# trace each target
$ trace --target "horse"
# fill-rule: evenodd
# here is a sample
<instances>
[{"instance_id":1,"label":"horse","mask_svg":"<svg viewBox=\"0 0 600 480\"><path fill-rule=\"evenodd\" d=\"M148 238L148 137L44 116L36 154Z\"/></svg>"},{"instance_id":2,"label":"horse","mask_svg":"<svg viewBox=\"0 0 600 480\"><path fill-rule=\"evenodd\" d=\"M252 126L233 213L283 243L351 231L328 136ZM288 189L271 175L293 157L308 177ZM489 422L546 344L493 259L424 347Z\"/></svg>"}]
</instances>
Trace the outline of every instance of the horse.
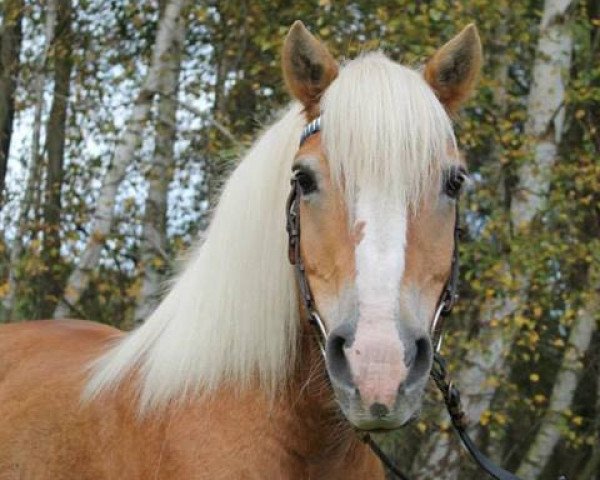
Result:
<instances>
[{"instance_id":1,"label":"horse","mask_svg":"<svg viewBox=\"0 0 600 480\"><path fill-rule=\"evenodd\" d=\"M419 71L396 63L375 51L338 65L330 51L298 21L287 34L282 51L283 78L294 100L262 134L226 182L203 243L192 250L159 306L138 329L125 333L108 326L80 320L44 320L3 325L0 329L0 479L299 479L384 479L383 465L356 433L389 431L402 427L418 413L433 358L432 324L451 271L458 195L468 174L453 133L452 118L474 89L483 56L477 28L471 24L438 50ZM326 338L321 345L308 319L317 313ZM286 215L297 214L297 231L286 234ZM284 211L291 180L294 186L293 211ZM295 274L301 259L303 288Z\"/></svg>"}]
</instances>

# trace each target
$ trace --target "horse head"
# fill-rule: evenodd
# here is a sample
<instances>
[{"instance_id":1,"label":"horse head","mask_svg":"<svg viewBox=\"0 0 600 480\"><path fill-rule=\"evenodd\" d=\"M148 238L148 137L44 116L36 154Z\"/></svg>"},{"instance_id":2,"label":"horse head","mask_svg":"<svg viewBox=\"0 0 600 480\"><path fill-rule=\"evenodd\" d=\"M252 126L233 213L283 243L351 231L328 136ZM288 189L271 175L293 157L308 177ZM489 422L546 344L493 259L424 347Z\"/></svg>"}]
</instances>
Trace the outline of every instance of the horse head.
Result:
<instances>
[{"instance_id":1,"label":"horse head","mask_svg":"<svg viewBox=\"0 0 600 480\"><path fill-rule=\"evenodd\" d=\"M417 413L432 364L434 350L431 337L432 324L451 276L456 226L456 205L462 184L467 179L466 168L457 148L450 119L473 89L481 63L481 45L476 28L471 24L434 54L421 73L397 64L377 53L367 54L340 67L326 47L311 35L300 22L294 23L285 41L283 51L283 73L290 92L303 105L307 126L292 166L295 189L294 207L299 218L299 257L302 263L299 279L306 279L310 299L323 321L325 365L337 400L345 416L357 429L386 430L401 427Z\"/></svg>"}]
</instances>

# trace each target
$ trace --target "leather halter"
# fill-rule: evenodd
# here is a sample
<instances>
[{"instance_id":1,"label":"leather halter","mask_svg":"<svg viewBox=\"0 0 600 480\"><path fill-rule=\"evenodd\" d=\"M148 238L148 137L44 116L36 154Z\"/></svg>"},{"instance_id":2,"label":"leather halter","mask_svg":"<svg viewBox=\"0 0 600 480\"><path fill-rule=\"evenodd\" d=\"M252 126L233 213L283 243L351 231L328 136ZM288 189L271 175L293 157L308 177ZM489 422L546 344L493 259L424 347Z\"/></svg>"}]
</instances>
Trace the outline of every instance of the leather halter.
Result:
<instances>
[{"instance_id":1,"label":"leather halter","mask_svg":"<svg viewBox=\"0 0 600 480\"><path fill-rule=\"evenodd\" d=\"M464 446L475 462L491 477L497 480L521 480L520 478L496 465L477 448L467 432L466 416L463 410L458 389L448 380L445 361L439 352L441 347L444 319L450 314L458 296L457 292L459 272L459 253L458 248L461 230L459 224L459 202L456 198L454 237L454 244L450 274L438 302L430 330L432 342L435 347L434 359L430 374L442 395L453 426ZM327 337L327 330L317 310L313 295L310 288L300 250L300 208L301 188L295 173L291 179L291 190L286 203L286 228L288 235L288 258L294 268L303 307L309 322L315 330L320 349L324 357ZM409 480L381 449L368 433L364 433L362 439L396 478L403 480ZM300 140L300 146L311 136L321 130L321 117L318 117L304 127ZM557 480L568 480L563 475Z\"/></svg>"},{"instance_id":2,"label":"leather halter","mask_svg":"<svg viewBox=\"0 0 600 480\"><path fill-rule=\"evenodd\" d=\"M323 352L327 336L327 331L318 312L305 272L305 267L300 252L300 203L301 191L299 183L294 174L291 179L291 189L286 206L286 228L288 235L288 255L290 263L295 266L296 277L305 310L309 321L317 330L320 347ZM443 337L443 321L451 312L458 297L459 262L458 247L461 231L459 224L459 204L457 199L455 205L454 243L450 273L449 277L439 298L430 330L431 337L436 353L440 350ZM311 136L320 131L321 127L321 117L319 116L305 126L300 137L300 147Z\"/></svg>"}]
</instances>

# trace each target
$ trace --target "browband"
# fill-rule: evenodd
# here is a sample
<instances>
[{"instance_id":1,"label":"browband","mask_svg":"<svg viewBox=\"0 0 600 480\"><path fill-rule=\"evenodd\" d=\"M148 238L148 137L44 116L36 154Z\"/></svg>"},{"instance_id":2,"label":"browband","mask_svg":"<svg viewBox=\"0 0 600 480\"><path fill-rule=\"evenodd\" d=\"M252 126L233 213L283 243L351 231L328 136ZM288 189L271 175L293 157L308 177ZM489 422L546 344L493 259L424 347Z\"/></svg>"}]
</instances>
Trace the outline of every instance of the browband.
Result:
<instances>
[{"instance_id":1,"label":"browband","mask_svg":"<svg viewBox=\"0 0 600 480\"><path fill-rule=\"evenodd\" d=\"M321 127L321 116L319 116L313 120L305 126L302 132L300 139L300 146L305 142L307 138L316 133L320 131Z\"/></svg>"}]
</instances>

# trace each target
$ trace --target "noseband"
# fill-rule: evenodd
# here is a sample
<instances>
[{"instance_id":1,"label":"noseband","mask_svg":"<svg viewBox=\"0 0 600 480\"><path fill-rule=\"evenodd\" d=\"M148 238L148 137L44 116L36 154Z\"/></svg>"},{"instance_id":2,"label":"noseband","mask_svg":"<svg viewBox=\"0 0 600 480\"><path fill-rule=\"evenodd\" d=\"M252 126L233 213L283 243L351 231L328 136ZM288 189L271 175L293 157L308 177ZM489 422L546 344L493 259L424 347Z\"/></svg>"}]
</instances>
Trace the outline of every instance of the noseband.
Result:
<instances>
[{"instance_id":1,"label":"noseband","mask_svg":"<svg viewBox=\"0 0 600 480\"><path fill-rule=\"evenodd\" d=\"M459 224L459 202L456 198L454 237L454 243L451 267L449 277L438 301L430 331L432 342L435 347L434 360L430 375L441 392L454 428L466 449L473 459L484 471L497 480L521 480L520 478L496 465L490 460L476 447L466 431L467 426L466 417L461 404L459 391L447 377L445 362L439 352L442 344L444 319L450 314L458 296L457 292L459 272L459 243L461 230ZM303 307L309 323L315 331L320 350L325 358L325 347L328 334L324 324L318 312L314 298L310 288L300 250L300 208L301 188L297 177L293 175L291 181L291 189L286 205L286 228L288 235L288 255L290 263L294 266L295 274ZM367 433L362 438L396 478L403 480L409 480L395 465ZM321 130L321 117L318 117L304 127L300 140L300 147L309 137ZM565 476L561 476L558 480L567 480Z\"/></svg>"}]
</instances>

